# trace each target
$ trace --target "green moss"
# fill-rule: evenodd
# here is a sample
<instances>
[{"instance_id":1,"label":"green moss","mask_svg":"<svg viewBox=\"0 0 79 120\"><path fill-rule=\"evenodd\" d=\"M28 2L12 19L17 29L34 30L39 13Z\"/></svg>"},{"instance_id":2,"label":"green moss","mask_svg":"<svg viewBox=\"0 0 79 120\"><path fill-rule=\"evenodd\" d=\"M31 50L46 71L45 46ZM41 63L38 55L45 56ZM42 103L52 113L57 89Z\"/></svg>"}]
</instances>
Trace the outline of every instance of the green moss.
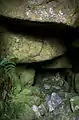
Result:
<instances>
[{"instance_id":1,"label":"green moss","mask_svg":"<svg viewBox=\"0 0 79 120\"><path fill-rule=\"evenodd\" d=\"M70 99L70 100L72 111L77 115L79 115L79 96L76 96Z\"/></svg>"},{"instance_id":2,"label":"green moss","mask_svg":"<svg viewBox=\"0 0 79 120\"><path fill-rule=\"evenodd\" d=\"M35 105L39 105L42 99L41 98L40 92L38 88L37 87L33 87L28 85L26 87L24 84L23 89L21 83L16 73L15 66L16 65L11 62L6 58L2 60L0 65L1 65L2 70L1 68L0 71L1 69L1 75L3 79L3 80L0 86L0 120L26 120L27 117L27 120L32 120L32 119L34 116L34 114L32 110L32 107L35 103ZM28 78L27 76L26 80L26 82Z\"/></svg>"}]
</instances>

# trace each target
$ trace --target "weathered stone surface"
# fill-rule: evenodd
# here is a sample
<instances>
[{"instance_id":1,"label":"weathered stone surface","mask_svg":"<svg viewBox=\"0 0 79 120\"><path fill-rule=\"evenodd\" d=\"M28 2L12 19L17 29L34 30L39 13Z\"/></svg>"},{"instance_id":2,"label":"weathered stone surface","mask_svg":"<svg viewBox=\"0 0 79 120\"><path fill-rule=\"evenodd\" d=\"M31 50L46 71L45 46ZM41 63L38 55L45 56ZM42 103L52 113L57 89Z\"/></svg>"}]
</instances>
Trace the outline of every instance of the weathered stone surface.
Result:
<instances>
[{"instance_id":1,"label":"weathered stone surface","mask_svg":"<svg viewBox=\"0 0 79 120\"><path fill-rule=\"evenodd\" d=\"M72 68L72 65L71 65L66 57L63 57L59 58L53 61L53 59L51 63L50 61L50 63L45 65L45 66L42 67L45 68L51 68L49 69L56 68Z\"/></svg>"},{"instance_id":2,"label":"weathered stone surface","mask_svg":"<svg viewBox=\"0 0 79 120\"><path fill-rule=\"evenodd\" d=\"M73 112L77 114L75 115L79 115L79 96L74 96L76 97L72 97L70 100L71 106Z\"/></svg>"},{"instance_id":3,"label":"weathered stone surface","mask_svg":"<svg viewBox=\"0 0 79 120\"><path fill-rule=\"evenodd\" d=\"M42 91L47 92L45 93L50 94L52 91L55 92L59 91L57 92L61 91L62 88L64 91L68 91L69 87L69 86L67 82L66 83L64 78L62 75L61 77L59 73L54 74L54 75L48 72L45 73L47 74L42 73L37 76L37 81L36 81L39 86L41 87Z\"/></svg>"},{"instance_id":4,"label":"weathered stone surface","mask_svg":"<svg viewBox=\"0 0 79 120\"><path fill-rule=\"evenodd\" d=\"M33 69L29 69L28 67L28 69L25 67L18 66L17 68L16 66L16 73L18 76L19 77L22 88L24 88L22 87L29 85L27 86L32 86L34 82L35 72L35 70Z\"/></svg>"},{"instance_id":5,"label":"weathered stone surface","mask_svg":"<svg viewBox=\"0 0 79 120\"><path fill-rule=\"evenodd\" d=\"M41 114L39 107L42 105L38 106L37 106L39 114L41 115L39 116L38 117L42 116L41 117L41 119L39 120L76 120L76 115L74 114L73 113L70 107L70 98L72 98L77 95L73 92L70 93L68 89L69 89L67 81L66 82L64 76L60 75L62 73L45 72L43 73L42 71L40 75L39 73L36 80L38 82L36 83L39 87L43 94L44 91L45 96L43 100L45 100L42 103L44 107L41 107L41 109L42 113ZM45 88L45 84L50 87L51 88L46 87ZM43 112L43 117L42 115ZM35 119L38 120L40 119ZM45 109L46 107L46 111ZM36 112L35 110L34 112Z\"/></svg>"},{"instance_id":6,"label":"weathered stone surface","mask_svg":"<svg viewBox=\"0 0 79 120\"><path fill-rule=\"evenodd\" d=\"M54 22L61 23L59 22L66 23L68 25L74 25L75 20L76 22L76 17L77 17L76 15L75 8L78 8L76 7L78 3L79 2L72 0L73 1L67 0L55 0L57 1L53 0L21 0L23 1L19 0L11 0L13 1L7 0L8 1L4 0L1 0L0 3L0 15L8 16L9 17L22 19L26 20L26 19L34 21L42 21L42 22L46 21L50 22Z\"/></svg>"},{"instance_id":7,"label":"weathered stone surface","mask_svg":"<svg viewBox=\"0 0 79 120\"><path fill-rule=\"evenodd\" d=\"M0 52L2 58L7 57L5 56L9 56L17 59L16 60L15 62L19 63L18 62L24 63L35 62L47 60L54 58L63 54L66 50L66 49L63 45L59 43L59 41L55 39L56 40L52 40L52 44L49 38L48 40L46 39L38 39L33 37L25 36L18 35L6 32L7 33L4 33L0 34L0 50L1 54Z\"/></svg>"},{"instance_id":8,"label":"weathered stone surface","mask_svg":"<svg viewBox=\"0 0 79 120\"><path fill-rule=\"evenodd\" d=\"M32 120L33 116L34 118L34 113L32 109L32 106L36 104L37 105L39 105L42 100L42 99L39 88L34 86L32 86L34 75L35 71L31 69L30 70L26 70L26 72L24 68L19 68L19 71L16 67L15 69L15 64L7 59L8 58L6 58L1 61L0 62L0 82L2 79L2 83L0 85L0 91L1 89L0 94L0 120L6 119L9 120L7 119L16 120L14 119L19 120ZM26 73L27 77L25 75ZM21 71L21 75L20 73Z\"/></svg>"}]
</instances>

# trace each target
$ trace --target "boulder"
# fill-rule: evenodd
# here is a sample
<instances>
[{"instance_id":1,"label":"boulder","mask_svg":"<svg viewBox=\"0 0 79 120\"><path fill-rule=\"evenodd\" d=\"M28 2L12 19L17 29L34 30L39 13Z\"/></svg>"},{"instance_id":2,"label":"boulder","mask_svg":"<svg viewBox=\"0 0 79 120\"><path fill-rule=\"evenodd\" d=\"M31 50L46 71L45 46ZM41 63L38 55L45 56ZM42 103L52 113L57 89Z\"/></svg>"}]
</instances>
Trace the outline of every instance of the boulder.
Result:
<instances>
[{"instance_id":1,"label":"boulder","mask_svg":"<svg viewBox=\"0 0 79 120\"><path fill-rule=\"evenodd\" d=\"M65 24L73 26L77 19L79 14L78 9L79 8L78 3L79 5L78 0L76 0L74 3L74 0L70 1L71 0L21 0L23 1L19 0L11 0L13 1L7 0L8 1L4 0L0 0L0 15L6 16L8 17L21 19L25 20L38 21L44 22L46 21L50 22L65 23Z\"/></svg>"},{"instance_id":2,"label":"boulder","mask_svg":"<svg viewBox=\"0 0 79 120\"><path fill-rule=\"evenodd\" d=\"M74 96L76 97L72 97L70 100L71 106L72 111L77 115L79 115L79 96Z\"/></svg>"},{"instance_id":3,"label":"boulder","mask_svg":"<svg viewBox=\"0 0 79 120\"><path fill-rule=\"evenodd\" d=\"M26 67L22 67L18 66L17 68L16 66L16 74L17 74L21 84L21 87L24 88L24 86L28 86L26 85L31 86L32 86L34 82L35 72L35 70L33 69L28 69L30 68L27 69Z\"/></svg>"},{"instance_id":4,"label":"boulder","mask_svg":"<svg viewBox=\"0 0 79 120\"><path fill-rule=\"evenodd\" d=\"M65 53L64 52L66 51L66 48L58 41L60 40L55 39L51 39L51 40L47 38L48 39L45 39L41 38L43 39L27 36L23 36L18 34L14 34L10 32L3 32L5 33L1 33L0 36L0 52L1 58L4 58L8 56L14 58L15 58L16 61L14 62L21 63L26 63L37 62L47 60L49 60L56 57L61 55Z\"/></svg>"}]
</instances>

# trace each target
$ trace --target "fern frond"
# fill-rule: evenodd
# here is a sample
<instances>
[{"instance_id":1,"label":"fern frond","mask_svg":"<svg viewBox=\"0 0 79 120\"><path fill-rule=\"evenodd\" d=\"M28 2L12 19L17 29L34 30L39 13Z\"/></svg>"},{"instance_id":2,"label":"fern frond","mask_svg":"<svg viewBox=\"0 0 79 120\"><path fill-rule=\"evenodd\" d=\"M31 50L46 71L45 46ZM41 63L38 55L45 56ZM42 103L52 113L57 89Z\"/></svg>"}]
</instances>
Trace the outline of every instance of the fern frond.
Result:
<instances>
[{"instance_id":1,"label":"fern frond","mask_svg":"<svg viewBox=\"0 0 79 120\"><path fill-rule=\"evenodd\" d=\"M8 77L12 84L12 89L13 93L15 93L19 92L21 89L21 87L19 83L19 80L16 74L16 69L15 71L16 67L16 64L10 60L9 56L8 58L4 58L0 63L0 70L3 70L4 72L4 76L6 76L6 80ZM3 74L3 73L2 72L2 74ZM4 79L4 81L5 81L5 80ZM19 86L19 87L18 88L18 86ZM16 92L16 91L17 91L18 92Z\"/></svg>"}]
</instances>

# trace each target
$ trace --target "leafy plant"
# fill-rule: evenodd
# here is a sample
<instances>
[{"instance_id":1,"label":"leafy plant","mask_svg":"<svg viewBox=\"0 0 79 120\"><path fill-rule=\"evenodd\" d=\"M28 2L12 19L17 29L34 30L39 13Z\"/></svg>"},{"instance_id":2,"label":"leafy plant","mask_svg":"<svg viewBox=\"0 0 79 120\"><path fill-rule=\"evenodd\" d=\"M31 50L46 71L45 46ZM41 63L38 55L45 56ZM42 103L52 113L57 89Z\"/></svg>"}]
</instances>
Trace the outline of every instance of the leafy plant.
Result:
<instances>
[{"instance_id":1,"label":"leafy plant","mask_svg":"<svg viewBox=\"0 0 79 120\"><path fill-rule=\"evenodd\" d=\"M19 80L17 76L15 71L16 65L14 62L13 63L9 57L6 57L8 58L4 58L2 61L0 58L0 119L3 120L4 120L6 116L7 119L7 114L6 113L10 107L10 104L12 96L13 95L20 91L21 89L19 82ZM18 85L17 83L18 81Z\"/></svg>"}]
</instances>

